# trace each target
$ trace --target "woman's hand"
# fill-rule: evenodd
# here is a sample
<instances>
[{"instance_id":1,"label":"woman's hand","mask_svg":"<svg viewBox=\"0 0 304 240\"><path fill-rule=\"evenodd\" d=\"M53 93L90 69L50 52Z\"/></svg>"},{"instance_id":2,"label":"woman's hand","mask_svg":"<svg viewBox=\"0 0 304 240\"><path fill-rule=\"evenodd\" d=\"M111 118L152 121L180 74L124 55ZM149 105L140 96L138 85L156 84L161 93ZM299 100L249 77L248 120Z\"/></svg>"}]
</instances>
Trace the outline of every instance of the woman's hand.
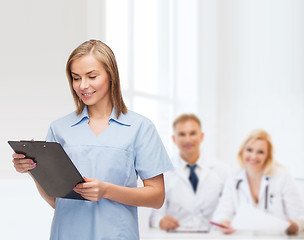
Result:
<instances>
[{"instance_id":1,"label":"woman's hand","mask_svg":"<svg viewBox=\"0 0 304 240\"><path fill-rule=\"evenodd\" d=\"M175 228L179 227L179 222L174 218L170 216L166 216L162 218L159 224L159 225L162 230L166 230L167 231L177 229Z\"/></svg>"},{"instance_id":2,"label":"woman's hand","mask_svg":"<svg viewBox=\"0 0 304 240\"><path fill-rule=\"evenodd\" d=\"M298 233L299 229L298 225L293 221L289 219L288 220L288 221L290 224L288 228L286 230L286 234L290 235L294 235Z\"/></svg>"},{"instance_id":3,"label":"woman's hand","mask_svg":"<svg viewBox=\"0 0 304 240\"><path fill-rule=\"evenodd\" d=\"M162 206L165 196L165 192L163 179L163 175L162 174L148 179L143 180L144 187L130 187L122 186L107 182L103 182L97 179L93 178L86 179L84 176L86 182L78 184L74 189L74 191L80 194L85 198L92 201L99 201L102 197L120 203L127 205L134 206L141 206L146 207L159 208Z\"/></svg>"},{"instance_id":4,"label":"woman's hand","mask_svg":"<svg viewBox=\"0 0 304 240\"><path fill-rule=\"evenodd\" d=\"M84 178L86 182L78 184L74 189L74 191L78 193L83 197L88 200L93 201L99 201L104 196L106 189L106 183L94 178L88 178L88 179L84 177Z\"/></svg>"},{"instance_id":5,"label":"woman's hand","mask_svg":"<svg viewBox=\"0 0 304 240\"><path fill-rule=\"evenodd\" d=\"M31 159L25 158L25 155L21 154L17 154L15 153L12 155L13 159L14 166L17 172L23 173L27 173L30 170L36 167L36 163Z\"/></svg>"},{"instance_id":6,"label":"woman's hand","mask_svg":"<svg viewBox=\"0 0 304 240\"><path fill-rule=\"evenodd\" d=\"M228 228L219 228L221 232L223 232L225 234L231 234L235 232L236 230L232 228L231 229L231 225L230 221L225 221L220 223Z\"/></svg>"}]
</instances>

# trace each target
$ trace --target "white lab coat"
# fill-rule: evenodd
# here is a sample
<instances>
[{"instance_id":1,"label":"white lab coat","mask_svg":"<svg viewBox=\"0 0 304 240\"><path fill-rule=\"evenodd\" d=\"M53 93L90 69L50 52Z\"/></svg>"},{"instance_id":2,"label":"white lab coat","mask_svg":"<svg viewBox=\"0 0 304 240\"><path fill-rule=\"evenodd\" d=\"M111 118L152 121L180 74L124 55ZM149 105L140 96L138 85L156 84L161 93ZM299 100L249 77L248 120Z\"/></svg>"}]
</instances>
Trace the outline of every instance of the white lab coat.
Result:
<instances>
[{"instance_id":1,"label":"white lab coat","mask_svg":"<svg viewBox=\"0 0 304 240\"><path fill-rule=\"evenodd\" d=\"M226 184L218 206L212 219L217 222L227 221L232 221L238 207L243 203L247 203L265 211L272 215L285 220L290 219L296 222L300 228L300 232L304 227L304 199L294 180L288 171L284 168L279 166L275 166L274 173L270 176L263 176L258 200L258 204L255 204L251 195L248 182L246 175L246 171L244 169L240 171L236 175L229 178Z\"/></svg>"},{"instance_id":2,"label":"white lab coat","mask_svg":"<svg viewBox=\"0 0 304 240\"><path fill-rule=\"evenodd\" d=\"M150 227L159 227L160 220L165 216L170 215L179 221L180 229L188 229L203 230L209 227L209 221L216 207L224 186L225 181L229 173L227 166L217 163L210 163L206 162L201 158L196 162L200 168L199 180L196 193L194 192L185 169L187 163L179 157L177 165L174 170L167 173L165 173L165 177L166 199L161 209L157 210L152 210L152 214L150 218Z\"/></svg>"}]
</instances>

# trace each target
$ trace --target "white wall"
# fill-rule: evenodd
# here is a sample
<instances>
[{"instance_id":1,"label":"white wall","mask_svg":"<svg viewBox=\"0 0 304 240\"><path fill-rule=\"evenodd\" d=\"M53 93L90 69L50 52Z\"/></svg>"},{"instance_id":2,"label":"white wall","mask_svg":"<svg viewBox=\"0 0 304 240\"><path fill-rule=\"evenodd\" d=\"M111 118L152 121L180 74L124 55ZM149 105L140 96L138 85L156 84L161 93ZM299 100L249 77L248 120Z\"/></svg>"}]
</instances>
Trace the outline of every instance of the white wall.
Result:
<instances>
[{"instance_id":1,"label":"white wall","mask_svg":"<svg viewBox=\"0 0 304 240\"><path fill-rule=\"evenodd\" d=\"M199 64L197 68L198 72L198 82L196 90L197 96L197 113L200 118L201 119L205 136L202 146L202 151L206 159L213 159L218 158L217 153L218 146L217 145L217 135L218 131L217 126L219 121L217 117L218 111L218 72L218 38L219 34L218 30L219 6L218 1L198 1L198 8L197 12L198 20L198 48L197 59Z\"/></svg>"},{"instance_id":2,"label":"white wall","mask_svg":"<svg viewBox=\"0 0 304 240\"><path fill-rule=\"evenodd\" d=\"M304 143L304 72L303 68L304 52L303 40L304 36L304 2L296 0L287 1L283 0L277 1L272 0L258 1L219 1L219 22L218 29L219 33L218 44L218 79L217 98L218 102L217 147L218 158L231 163L235 162L238 146L245 136L254 128L263 128L271 134L274 143L276 159L291 170L294 176L303 177Z\"/></svg>"},{"instance_id":3,"label":"white wall","mask_svg":"<svg viewBox=\"0 0 304 240\"><path fill-rule=\"evenodd\" d=\"M23 176L14 172L11 161L12 152L7 142L8 140L31 139L44 139L46 135L50 122L63 115L74 110L74 106L65 74L65 63L71 51L81 42L87 39L87 25L86 2L81 0L55 1L15 0L17 1L0 1L0 21L1 37L0 42L1 90L0 99L1 109L0 140L0 178L6 178L11 177L15 178Z\"/></svg>"},{"instance_id":4,"label":"white wall","mask_svg":"<svg viewBox=\"0 0 304 240\"><path fill-rule=\"evenodd\" d=\"M0 222L1 229L0 234L0 239L20 240L18 239L27 240L40 240L49 239L51 224L54 210L41 198L35 186L34 182L30 179L6 179L0 178L0 187L3 193L8 193L1 195L0 208L1 215Z\"/></svg>"}]
</instances>

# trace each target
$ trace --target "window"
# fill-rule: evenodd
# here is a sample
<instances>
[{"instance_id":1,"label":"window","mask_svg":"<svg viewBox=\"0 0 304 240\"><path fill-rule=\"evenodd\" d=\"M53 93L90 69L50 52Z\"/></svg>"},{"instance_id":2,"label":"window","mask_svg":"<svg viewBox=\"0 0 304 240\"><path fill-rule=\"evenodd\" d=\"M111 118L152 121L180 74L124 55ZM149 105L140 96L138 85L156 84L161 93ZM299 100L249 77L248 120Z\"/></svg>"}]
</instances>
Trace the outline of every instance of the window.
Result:
<instances>
[{"instance_id":1,"label":"window","mask_svg":"<svg viewBox=\"0 0 304 240\"><path fill-rule=\"evenodd\" d=\"M180 22L175 20L179 17L176 11L183 9L183 6L172 0L107 0L105 6L106 19L105 32L105 40L113 50L116 56L119 68L124 98L129 109L133 110L151 119L155 125L170 155L172 154L173 148L171 139L172 129L171 125L175 117L185 107L187 112L195 111L197 105L196 102L196 64L191 64L191 60L196 60L196 45L189 46L185 40L188 36L176 39L183 33L176 28ZM187 64L191 65L189 71ZM189 29L190 27L185 25L184 27ZM189 79L184 79L189 75ZM194 53L194 57L190 56ZM192 5L188 3L187 6Z\"/></svg>"},{"instance_id":2,"label":"window","mask_svg":"<svg viewBox=\"0 0 304 240\"><path fill-rule=\"evenodd\" d=\"M161 137L168 150L170 149L171 124L174 110L174 85L170 72L170 51L171 53L169 29L171 19L170 12L168 7L169 1L165 4L159 5L159 1L125 0L112 0L106 2L106 28L105 37L106 41L113 50L116 56L119 67L123 93L128 108L137 112L151 119L156 126Z\"/></svg>"}]
</instances>

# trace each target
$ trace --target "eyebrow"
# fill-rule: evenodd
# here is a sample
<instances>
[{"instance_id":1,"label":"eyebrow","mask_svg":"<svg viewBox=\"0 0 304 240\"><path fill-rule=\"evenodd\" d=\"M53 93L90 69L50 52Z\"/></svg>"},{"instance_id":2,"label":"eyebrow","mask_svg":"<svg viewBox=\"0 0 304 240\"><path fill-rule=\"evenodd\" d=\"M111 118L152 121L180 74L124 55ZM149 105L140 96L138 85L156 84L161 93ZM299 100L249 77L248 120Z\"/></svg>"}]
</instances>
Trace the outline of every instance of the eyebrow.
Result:
<instances>
[{"instance_id":1,"label":"eyebrow","mask_svg":"<svg viewBox=\"0 0 304 240\"><path fill-rule=\"evenodd\" d=\"M88 72L84 75L88 75L97 70L93 70ZM80 75L71 71L71 75L72 74L79 76L80 76Z\"/></svg>"}]
</instances>

